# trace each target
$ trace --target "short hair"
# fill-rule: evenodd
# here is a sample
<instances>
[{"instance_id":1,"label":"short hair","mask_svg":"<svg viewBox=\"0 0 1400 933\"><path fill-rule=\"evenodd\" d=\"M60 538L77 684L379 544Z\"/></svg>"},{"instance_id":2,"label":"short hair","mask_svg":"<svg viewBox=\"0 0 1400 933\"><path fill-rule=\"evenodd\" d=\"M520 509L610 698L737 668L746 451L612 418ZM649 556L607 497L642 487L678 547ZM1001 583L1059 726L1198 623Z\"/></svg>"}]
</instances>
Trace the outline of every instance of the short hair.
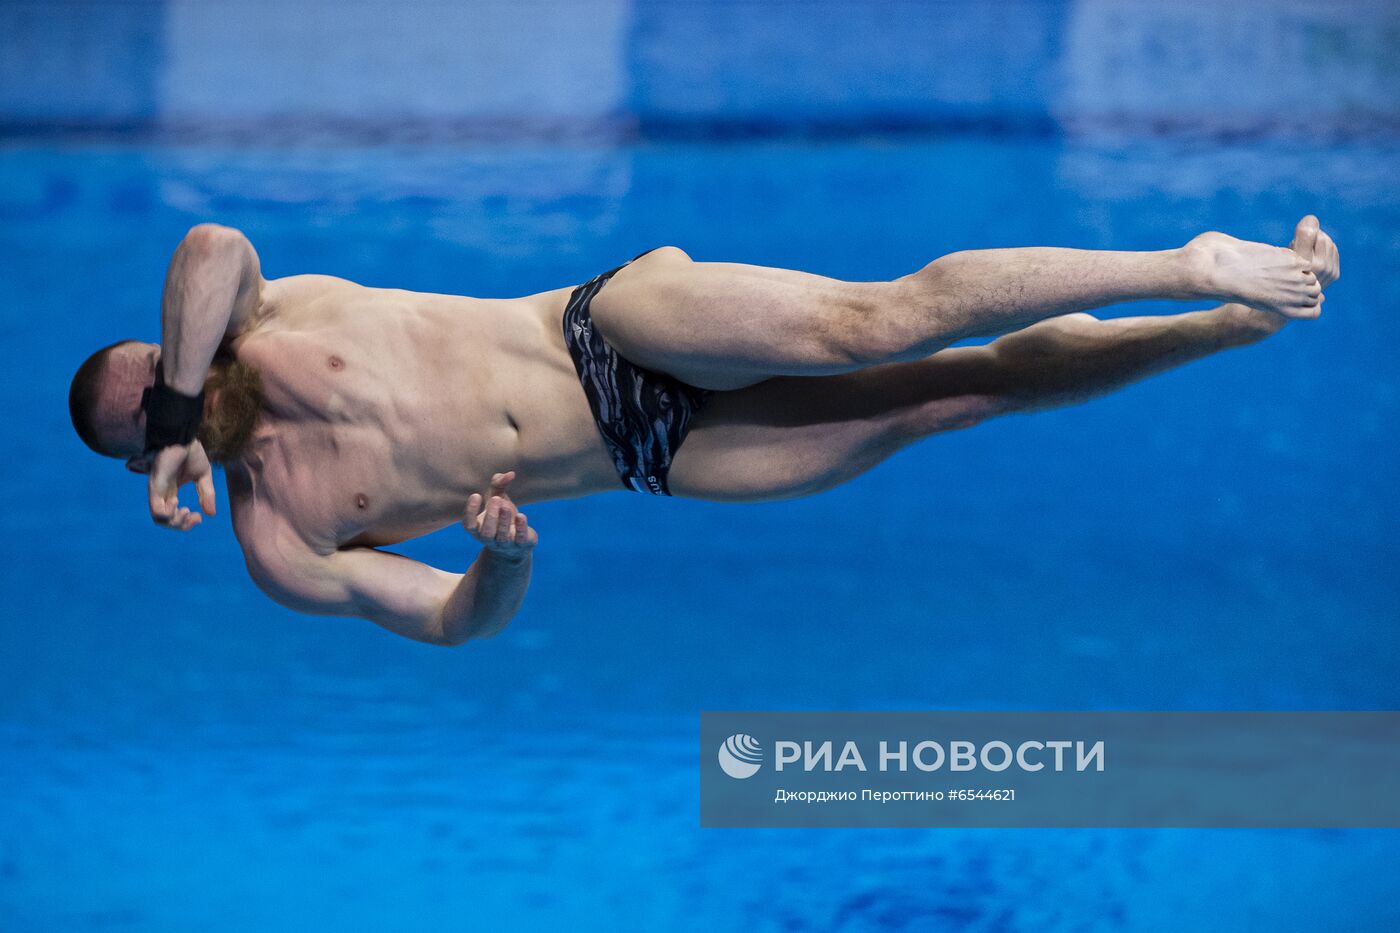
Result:
<instances>
[{"instance_id":1,"label":"short hair","mask_svg":"<svg viewBox=\"0 0 1400 933\"><path fill-rule=\"evenodd\" d=\"M102 379L112 352L120 347L137 341L128 339L118 341L100 349L88 357L77 370L70 385L69 400L70 418L79 437L89 449L104 456L114 455L102 446L97 435L95 415L100 401Z\"/></svg>"}]
</instances>

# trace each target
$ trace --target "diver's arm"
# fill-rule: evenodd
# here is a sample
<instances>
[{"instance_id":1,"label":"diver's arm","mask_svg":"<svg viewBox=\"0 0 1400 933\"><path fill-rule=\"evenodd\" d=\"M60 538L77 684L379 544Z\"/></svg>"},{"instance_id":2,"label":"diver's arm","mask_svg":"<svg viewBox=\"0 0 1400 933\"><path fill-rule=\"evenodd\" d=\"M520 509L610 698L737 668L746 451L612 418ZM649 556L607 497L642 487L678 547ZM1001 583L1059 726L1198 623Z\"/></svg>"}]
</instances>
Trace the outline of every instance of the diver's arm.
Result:
<instances>
[{"instance_id":1,"label":"diver's arm","mask_svg":"<svg viewBox=\"0 0 1400 933\"><path fill-rule=\"evenodd\" d=\"M262 589L279 602L297 610L324 615L349 615L365 618L403 637L438 645L459 645L471 639L491 637L503 630L521 606L530 582L533 549L539 537L504 494L513 472L495 477L490 496L473 495L464 523L484 548L465 574L451 573L393 553L367 547L348 547L323 555L308 547L292 527L276 515L264 515L240 533L249 572Z\"/></svg>"},{"instance_id":2,"label":"diver's arm","mask_svg":"<svg viewBox=\"0 0 1400 933\"><path fill-rule=\"evenodd\" d=\"M483 545L483 549L449 600L443 618L443 634L449 643L459 643L473 637L491 637L503 629L518 610L529 584L532 568L532 552L538 541L538 535L510 498L507 488L517 474L509 472L494 474L487 495L473 494L469 497L462 524L471 535Z\"/></svg>"},{"instance_id":3,"label":"diver's arm","mask_svg":"<svg viewBox=\"0 0 1400 933\"><path fill-rule=\"evenodd\" d=\"M518 611L528 589L532 567L532 557L528 552L519 556L504 556L491 549L483 549L477 559L463 576L449 598L442 614L439 632L442 644L455 645L473 638L489 638L502 631Z\"/></svg>"},{"instance_id":4,"label":"diver's arm","mask_svg":"<svg viewBox=\"0 0 1400 933\"><path fill-rule=\"evenodd\" d=\"M167 386L187 396L197 395L203 387L211 363L221 343L248 325L258 310L263 282L258 257L248 239L236 229L208 223L191 228L175 251L168 270L162 300L161 368Z\"/></svg>"},{"instance_id":5,"label":"diver's arm","mask_svg":"<svg viewBox=\"0 0 1400 933\"><path fill-rule=\"evenodd\" d=\"M148 506L156 524L186 532L200 523L202 515L179 505L178 488L189 481L195 484L200 506L211 516L217 506L211 466L201 444L177 428L181 425L196 427L202 406L201 392L211 363L222 341L250 325L261 303L262 280L258 258L247 238L238 230L213 224L200 224L189 231L175 251L168 270L162 300L162 349L156 385L149 400L166 412L159 423L167 424L167 431L155 431L155 409L147 408L147 451L128 462L133 471L148 473Z\"/></svg>"},{"instance_id":6,"label":"diver's arm","mask_svg":"<svg viewBox=\"0 0 1400 933\"><path fill-rule=\"evenodd\" d=\"M451 573L393 553L366 547L344 548L322 556L285 537L279 541L245 546L248 568L255 582L271 597L290 608L314 614L363 617L398 635L430 644L452 646L474 638L490 637L502 630L518 610L529 583L530 557L501 559L487 548L464 574Z\"/></svg>"},{"instance_id":7,"label":"diver's arm","mask_svg":"<svg viewBox=\"0 0 1400 933\"><path fill-rule=\"evenodd\" d=\"M521 561L501 561L485 549L465 574L451 573L390 552L361 547L340 549L326 556L307 554L301 560L281 546L270 564L249 555L249 570L262 589L279 602L297 610L322 615L355 616L369 620L398 635L434 645L455 646L474 638L490 637L503 629L523 602L529 579L529 557Z\"/></svg>"}]
</instances>

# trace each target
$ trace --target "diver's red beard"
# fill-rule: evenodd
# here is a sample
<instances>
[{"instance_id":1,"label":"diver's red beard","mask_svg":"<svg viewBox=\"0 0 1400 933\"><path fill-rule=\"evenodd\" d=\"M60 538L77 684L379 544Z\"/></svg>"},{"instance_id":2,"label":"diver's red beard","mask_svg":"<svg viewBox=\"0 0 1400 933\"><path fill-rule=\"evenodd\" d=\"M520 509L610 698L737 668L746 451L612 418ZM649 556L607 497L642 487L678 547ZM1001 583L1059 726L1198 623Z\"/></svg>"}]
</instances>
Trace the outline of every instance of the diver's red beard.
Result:
<instances>
[{"instance_id":1,"label":"diver's red beard","mask_svg":"<svg viewBox=\"0 0 1400 933\"><path fill-rule=\"evenodd\" d=\"M222 464L239 459L248 449L262 409L264 394L260 375L257 370L236 360L215 362L205 383L206 396L209 400L197 437L211 461Z\"/></svg>"}]
</instances>

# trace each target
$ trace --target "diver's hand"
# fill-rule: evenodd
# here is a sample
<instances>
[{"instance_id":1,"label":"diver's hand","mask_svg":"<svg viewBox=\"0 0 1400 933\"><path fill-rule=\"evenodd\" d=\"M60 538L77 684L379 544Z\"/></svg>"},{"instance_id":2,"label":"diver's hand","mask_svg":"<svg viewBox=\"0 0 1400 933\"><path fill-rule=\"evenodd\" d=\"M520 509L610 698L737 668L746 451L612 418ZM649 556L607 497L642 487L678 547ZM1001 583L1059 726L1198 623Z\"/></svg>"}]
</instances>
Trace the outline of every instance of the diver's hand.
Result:
<instances>
[{"instance_id":1,"label":"diver's hand","mask_svg":"<svg viewBox=\"0 0 1400 933\"><path fill-rule=\"evenodd\" d=\"M473 493L468 500L462 524L472 536L495 555L510 559L525 560L538 542L538 535L528 524L526 516L518 511L507 491L507 486L515 477L514 471L493 475L488 496Z\"/></svg>"},{"instance_id":2,"label":"diver's hand","mask_svg":"<svg viewBox=\"0 0 1400 933\"><path fill-rule=\"evenodd\" d=\"M178 504L178 488L192 481L195 485L200 506L211 516L215 513L216 500L211 464L200 442L196 440L185 446L175 445L156 452L149 462L148 491L151 516L156 524L179 531L188 531L201 523L202 515Z\"/></svg>"}]
</instances>

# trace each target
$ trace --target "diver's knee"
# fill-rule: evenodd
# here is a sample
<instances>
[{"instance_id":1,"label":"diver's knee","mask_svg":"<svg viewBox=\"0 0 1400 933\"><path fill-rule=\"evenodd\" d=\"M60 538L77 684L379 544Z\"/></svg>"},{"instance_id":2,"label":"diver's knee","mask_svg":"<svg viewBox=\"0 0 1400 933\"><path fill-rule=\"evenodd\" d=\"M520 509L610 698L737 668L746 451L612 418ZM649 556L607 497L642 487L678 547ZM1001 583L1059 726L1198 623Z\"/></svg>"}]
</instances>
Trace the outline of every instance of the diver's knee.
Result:
<instances>
[{"instance_id":1,"label":"diver's knee","mask_svg":"<svg viewBox=\"0 0 1400 933\"><path fill-rule=\"evenodd\" d=\"M901 443L912 442L936 434L969 428L995 417L1019 411L1017 400L1013 395L994 394L990 395L964 395L940 399L914 407L895 423L895 431Z\"/></svg>"},{"instance_id":2,"label":"diver's knee","mask_svg":"<svg viewBox=\"0 0 1400 933\"><path fill-rule=\"evenodd\" d=\"M856 368L915 359L927 355L923 348L929 336L920 329L916 305L917 297L902 281L865 283L830 297L821 308L822 331L828 342L828 354L838 362Z\"/></svg>"}]
</instances>

